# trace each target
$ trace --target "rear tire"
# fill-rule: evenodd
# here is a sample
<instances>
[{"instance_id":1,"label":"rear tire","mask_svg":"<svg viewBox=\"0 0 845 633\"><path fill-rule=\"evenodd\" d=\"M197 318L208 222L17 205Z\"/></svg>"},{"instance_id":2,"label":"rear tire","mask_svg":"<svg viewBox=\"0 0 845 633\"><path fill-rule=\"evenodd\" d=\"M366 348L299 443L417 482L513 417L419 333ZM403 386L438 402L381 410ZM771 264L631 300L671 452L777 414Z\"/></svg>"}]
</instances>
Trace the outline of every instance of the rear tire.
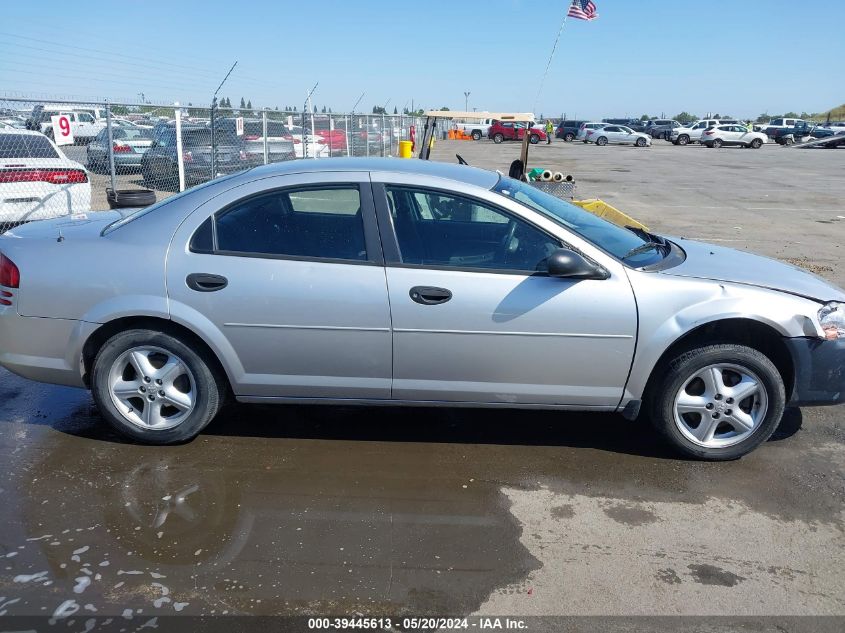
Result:
<instances>
[{"instance_id":1,"label":"rear tire","mask_svg":"<svg viewBox=\"0 0 845 633\"><path fill-rule=\"evenodd\" d=\"M724 142L720 139L714 139L710 144L709 146L714 148L718 148L722 147L723 143Z\"/></svg>"},{"instance_id":2,"label":"rear tire","mask_svg":"<svg viewBox=\"0 0 845 633\"><path fill-rule=\"evenodd\" d=\"M502 134L501 133L498 133L494 134L493 139L494 143L499 144L503 142L504 138Z\"/></svg>"},{"instance_id":3,"label":"rear tire","mask_svg":"<svg viewBox=\"0 0 845 633\"><path fill-rule=\"evenodd\" d=\"M480 131L476 130L474 130L471 135L473 140L477 141L481 139L482 135Z\"/></svg>"},{"instance_id":4,"label":"rear tire","mask_svg":"<svg viewBox=\"0 0 845 633\"><path fill-rule=\"evenodd\" d=\"M594 142L599 146L604 146L608 144L608 140L605 136L601 136Z\"/></svg>"},{"instance_id":5,"label":"rear tire","mask_svg":"<svg viewBox=\"0 0 845 633\"><path fill-rule=\"evenodd\" d=\"M95 358L91 380L93 397L104 419L119 433L138 442L160 445L179 443L192 439L215 417L223 402L225 393L224 380L215 374L213 361L173 336L155 330L133 329L116 334L103 345ZM168 404L176 401L180 403L178 407ZM132 362L140 356L142 363ZM138 365L143 372L134 369ZM159 360L164 364L156 367ZM159 375L162 383L156 382ZM177 378L167 378L177 374Z\"/></svg>"},{"instance_id":6,"label":"rear tire","mask_svg":"<svg viewBox=\"0 0 845 633\"><path fill-rule=\"evenodd\" d=\"M734 344L712 344L680 353L663 365L655 376L651 385L648 405L652 422L664 438L678 451L686 456L704 460L723 461L736 459L750 452L770 437L781 421L786 401L783 379L771 360L756 349ZM715 389L718 396L710 394L706 383L701 381L701 395L696 395L696 374L712 375L716 371L721 378L721 385ZM731 394L738 393L742 386L758 385L757 391L737 402L731 399ZM751 424L751 428L734 426L732 414ZM690 409L680 399L693 403L703 412L678 412ZM742 378L743 382L728 386L727 377ZM693 439L700 433L705 439Z\"/></svg>"},{"instance_id":7,"label":"rear tire","mask_svg":"<svg viewBox=\"0 0 845 633\"><path fill-rule=\"evenodd\" d=\"M529 142L532 144L537 144L540 140L539 136L535 134L531 134L529 138Z\"/></svg>"},{"instance_id":8,"label":"rear tire","mask_svg":"<svg viewBox=\"0 0 845 633\"><path fill-rule=\"evenodd\" d=\"M564 135L564 141L568 142L572 142L575 138L575 136L573 133L569 132Z\"/></svg>"}]
</instances>

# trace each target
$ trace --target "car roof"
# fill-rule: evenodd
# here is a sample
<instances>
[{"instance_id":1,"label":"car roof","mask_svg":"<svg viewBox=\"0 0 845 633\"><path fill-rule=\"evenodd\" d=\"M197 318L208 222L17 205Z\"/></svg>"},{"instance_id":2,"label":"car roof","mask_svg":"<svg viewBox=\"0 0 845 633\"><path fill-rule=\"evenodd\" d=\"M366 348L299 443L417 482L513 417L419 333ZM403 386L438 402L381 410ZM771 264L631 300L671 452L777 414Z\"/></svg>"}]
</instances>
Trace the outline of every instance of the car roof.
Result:
<instances>
[{"instance_id":1,"label":"car roof","mask_svg":"<svg viewBox=\"0 0 845 633\"><path fill-rule=\"evenodd\" d=\"M249 171L249 175L263 177L293 173L348 172L359 172L363 171L414 174L454 180L486 189L492 188L498 181L500 176L495 172L463 165L416 159L349 157L323 159L302 159L270 164L257 167Z\"/></svg>"}]
</instances>

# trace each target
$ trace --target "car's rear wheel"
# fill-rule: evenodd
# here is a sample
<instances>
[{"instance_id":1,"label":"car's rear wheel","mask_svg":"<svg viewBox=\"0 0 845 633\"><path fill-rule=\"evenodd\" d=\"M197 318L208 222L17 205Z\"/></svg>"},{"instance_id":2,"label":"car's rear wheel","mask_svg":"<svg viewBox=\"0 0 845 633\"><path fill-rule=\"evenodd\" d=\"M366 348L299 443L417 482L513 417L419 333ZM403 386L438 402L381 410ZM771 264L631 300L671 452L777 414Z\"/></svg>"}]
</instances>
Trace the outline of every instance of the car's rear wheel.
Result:
<instances>
[{"instance_id":1,"label":"car's rear wheel","mask_svg":"<svg viewBox=\"0 0 845 633\"><path fill-rule=\"evenodd\" d=\"M646 139L641 137L640 137L636 140L635 145L638 147L642 147L646 146Z\"/></svg>"},{"instance_id":2,"label":"car's rear wheel","mask_svg":"<svg viewBox=\"0 0 845 633\"><path fill-rule=\"evenodd\" d=\"M495 133L493 137L493 141L498 144L502 143L504 139L503 135L500 133Z\"/></svg>"},{"instance_id":3,"label":"car's rear wheel","mask_svg":"<svg viewBox=\"0 0 845 633\"><path fill-rule=\"evenodd\" d=\"M761 139L755 139L751 141L750 146L751 148L755 149L759 149L762 145L763 144Z\"/></svg>"},{"instance_id":4,"label":"car's rear wheel","mask_svg":"<svg viewBox=\"0 0 845 633\"><path fill-rule=\"evenodd\" d=\"M538 143L540 139L538 135L534 134L531 134L529 138L529 142L532 144L536 144Z\"/></svg>"},{"instance_id":5,"label":"car's rear wheel","mask_svg":"<svg viewBox=\"0 0 845 633\"><path fill-rule=\"evenodd\" d=\"M684 145L688 144L690 140L688 135L680 135L675 143L679 145Z\"/></svg>"},{"instance_id":6,"label":"car's rear wheel","mask_svg":"<svg viewBox=\"0 0 845 633\"><path fill-rule=\"evenodd\" d=\"M574 134L570 132L569 133L565 133L564 137L564 141L568 142L572 142L575 138L575 134Z\"/></svg>"},{"instance_id":7,"label":"car's rear wheel","mask_svg":"<svg viewBox=\"0 0 845 633\"><path fill-rule=\"evenodd\" d=\"M608 141L607 137L601 136L594 142L599 146L603 146L607 145Z\"/></svg>"},{"instance_id":8,"label":"car's rear wheel","mask_svg":"<svg viewBox=\"0 0 845 633\"><path fill-rule=\"evenodd\" d=\"M717 148L718 148L722 147L723 143L723 141L722 140L717 138L718 139L714 139L710 144L710 147Z\"/></svg>"},{"instance_id":9,"label":"car's rear wheel","mask_svg":"<svg viewBox=\"0 0 845 633\"><path fill-rule=\"evenodd\" d=\"M474 130L471 135L473 140L480 140L482 137L481 132L477 130Z\"/></svg>"},{"instance_id":10,"label":"car's rear wheel","mask_svg":"<svg viewBox=\"0 0 845 633\"><path fill-rule=\"evenodd\" d=\"M94 362L91 382L94 399L106 421L118 432L132 439L149 444L169 444L182 442L194 438L213 418L221 406L225 392L222 379L216 375L211 360L196 352L174 336L153 330L137 329L119 333L108 340L99 351Z\"/></svg>"},{"instance_id":11,"label":"car's rear wheel","mask_svg":"<svg viewBox=\"0 0 845 633\"><path fill-rule=\"evenodd\" d=\"M735 344L715 344L683 352L663 366L651 386L650 412L653 423L674 448L686 455L694 458L717 461L736 459L746 454L768 439L780 423L786 400L784 383L779 371L768 357L753 348Z\"/></svg>"}]
</instances>

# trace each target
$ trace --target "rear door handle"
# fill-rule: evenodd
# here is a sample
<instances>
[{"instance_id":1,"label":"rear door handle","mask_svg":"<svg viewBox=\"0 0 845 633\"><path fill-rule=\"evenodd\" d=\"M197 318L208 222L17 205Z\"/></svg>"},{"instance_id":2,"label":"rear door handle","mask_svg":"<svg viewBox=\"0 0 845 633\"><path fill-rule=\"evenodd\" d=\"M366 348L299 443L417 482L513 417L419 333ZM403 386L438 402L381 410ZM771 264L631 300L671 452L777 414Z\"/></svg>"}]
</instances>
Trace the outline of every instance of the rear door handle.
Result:
<instances>
[{"instance_id":1,"label":"rear door handle","mask_svg":"<svg viewBox=\"0 0 845 633\"><path fill-rule=\"evenodd\" d=\"M200 292L211 292L220 290L226 287L228 283L227 278L219 275L203 273L192 273L187 276L186 281L187 286L193 290Z\"/></svg>"},{"instance_id":2,"label":"rear door handle","mask_svg":"<svg viewBox=\"0 0 845 633\"><path fill-rule=\"evenodd\" d=\"M448 301L452 298L452 293L450 290L443 288L423 286L415 286L410 289L409 294L412 300L423 305L434 305L444 303Z\"/></svg>"}]
</instances>

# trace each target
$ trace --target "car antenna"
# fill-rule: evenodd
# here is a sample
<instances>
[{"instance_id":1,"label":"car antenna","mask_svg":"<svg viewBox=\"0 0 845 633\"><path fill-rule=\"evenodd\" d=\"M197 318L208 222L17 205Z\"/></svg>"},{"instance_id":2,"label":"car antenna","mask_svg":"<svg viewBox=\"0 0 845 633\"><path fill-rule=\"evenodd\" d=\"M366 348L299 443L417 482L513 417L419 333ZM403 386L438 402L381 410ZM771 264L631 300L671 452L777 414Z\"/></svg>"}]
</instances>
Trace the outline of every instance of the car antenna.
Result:
<instances>
[{"instance_id":1,"label":"car antenna","mask_svg":"<svg viewBox=\"0 0 845 633\"><path fill-rule=\"evenodd\" d=\"M62 233L61 226L57 227L59 232L59 237L58 235L57 242L59 243L63 242L65 238L64 237Z\"/></svg>"}]
</instances>

